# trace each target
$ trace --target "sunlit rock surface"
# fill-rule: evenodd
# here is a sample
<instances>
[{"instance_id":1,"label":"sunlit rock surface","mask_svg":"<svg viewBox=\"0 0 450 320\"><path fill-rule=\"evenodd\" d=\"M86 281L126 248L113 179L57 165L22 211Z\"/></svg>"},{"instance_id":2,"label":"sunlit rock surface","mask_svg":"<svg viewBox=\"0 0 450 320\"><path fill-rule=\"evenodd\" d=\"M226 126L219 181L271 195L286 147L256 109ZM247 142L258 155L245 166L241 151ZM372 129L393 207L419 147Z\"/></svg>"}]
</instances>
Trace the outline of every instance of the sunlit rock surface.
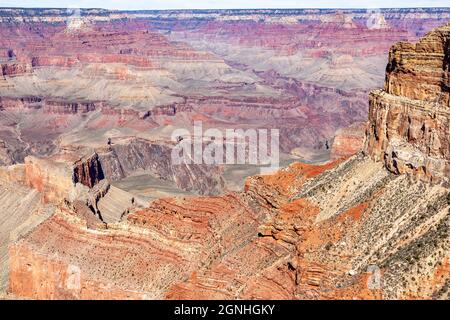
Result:
<instances>
[{"instance_id":1,"label":"sunlit rock surface","mask_svg":"<svg viewBox=\"0 0 450 320\"><path fill-rule=\"evenodd\" d=\"M70 17L70 13L53 8L36 12L0 9L0 57L2 64L0 83L0 286L11 297L39 299L290 299L449 299L449 205L448 27L437 28L416 44L400 43L389 49L398 40L413 41L450 18L446 9L385 10L375 21L367 11L304 10L192 11L128 13L86 9L80 17ZM236 168L198 164L174 166L170 163L173 129L191 128L194 121L202 121L204 128L279 128L284 168L267 175L258 175L256 169L245 164ZM292 163L296 158L320 164ZM382 86L385 72L385 89L368 92Z\"/></svg>"}]
</instances>

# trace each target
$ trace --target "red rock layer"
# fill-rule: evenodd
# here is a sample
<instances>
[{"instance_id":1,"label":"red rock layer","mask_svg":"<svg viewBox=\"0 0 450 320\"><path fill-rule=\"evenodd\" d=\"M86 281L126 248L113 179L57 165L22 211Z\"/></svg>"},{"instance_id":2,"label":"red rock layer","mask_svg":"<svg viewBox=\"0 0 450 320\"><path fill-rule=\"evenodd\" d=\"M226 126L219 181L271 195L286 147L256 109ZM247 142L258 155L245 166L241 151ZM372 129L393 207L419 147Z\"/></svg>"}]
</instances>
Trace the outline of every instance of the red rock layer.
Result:
<instances>
[{"instance_id":1,"label":"red rock layer","mask_svg":"<svg viewBox=\"0 0 450 320\"><path fill-rule=\"evenodd\" d=\"M426 299L445 294L445 281L450 277L445 262L448 257L449 234L447 226L448 210L445 189L431 189L422 184L412 184L402 177L386 179L387 173L367 178L359 177L361 170L378 172L381 168L370 160L359 157L344 162L317 166L295 164L273 175L250 178L245 192L218 197L164 199L153 202L148 209L132 211L123 222L109 226L105 229L96 229L69 208L62 208L60 212L39 226L11 249L10 292L16 295L39 299L62 298L109 298L230 299L241 298L264 299L349 299L398 298L413 294ZM325 219L321 217L333 201L334 187L343 194L332 216ZM406 280L402 283L396 263L397 259L411 261L401 275ZM383 283L378 285L370 265L375 265L383 276ZM423 278L435 274L433 281L415 282L414 277ZM345 187L355 188L357 194L346 193ZM421 213L425 217L419 224L414 217ZM388 231L399 225L403 221L396 234L392 234ZM417 269L425 260L430 262L425 269ZM426 201L430 204L424 212L421 201ZM383 210L389 210L392 214L389 219ZM400 203L405 209L397 211ZM41 270L52 270L47 275ZM375 287L370 286L371 281L375 281Z\"/></svg>"},{"instance_id":2,"label":"red rock layer","mask_svg":"<svg viewBox=\"0 0 450 320\"><path fill-rule=\"evenodd\" d=\"M105 178L98 155L95 152L93 156L85 157L75 163L73 167L73 183L80 183L87 186L91 188L100 181Z\"/></svg>"},{"instance_id":3,"label":"red rock layer","mask_svg":"<svg viewBox=\"0 0 450 320\"><path fill-rule=\"evenodd\" d=\"M72 67L79 63L123 63L142 68L149 68L160 67L152 63L152 58L162 57L175 59L198 60L214 58L210 54L196 52L183 43L176 44L169 42L166 37L155 32L148 30L148 26L144 23L135 20L127 23L115 21L108 23L97 23L86 29L81 29L74 32L67 32L67 24L57 24L35 23L31 31L26 24L2 23L2 28L0 42L0 47L6 47L15 54L14 58L22 62L27 62L34 67L50 66L67 67ZM28 41L15 42L15 37L21 37L25 34Z\"/></svg>"},{"instance_id":4,"label":"red rock layer","mask_svg":"<svg viewBox=\"0 0 450 320\"><path fill-rule=\"evenodd\" d=\"M420 171L427 181L444 181L448 176L448 139L447 70L439 68L439 61L446 67L447 53L440 50L445 47L447 27L430 34L415 50L406 44L407 54L391 57L386 92L374 92L371 97L370 122L366 150L376 162L360 154L347 160L340 159L343 153L350 153L348 146L336 151L339 160L319 166L296 163L274 174L249 178L243 192L214 197L181 197L155 200L145 208L124 211L119 222L105 225L87 209L86 204L79 201L59 203L58 211L11 247L9 289L13 295L37 299L244 299L351 299L448 298L450 237L448 189L389 173L383 166L398 174ZM24 170L26 183L42 193L46 201L59 202L71 193L74 181L90 187L99 186L103 169L106 176L120 175L149 167L187 187L197 183L216 186L221 182L201 173L206 169L184 167L173 170L167 165L168 149L141 139L124 139L109 146L97 156L80 159L69 153L46 159L27 157ZM167 48L165 38L155 33L146 33L136 21L131 35L120 33L120 23L98 28L94 34L50 34L48 38L61 40L61 46L42 48L59 58L61 48L96 44L98 52L107 53L130 37L134 41L122 53L135 52L154 57L160 54L195 59L200 57L180 45ZM252 111L269 109L277 102L271 97L247 97L243 99L212 97L196 99L193 104L201 104L204 112L194 115L203 119L220 110L223 114L250 118ZM271 48L275 45L290 52L292 48L284 45L287 37L272 40L274 32L283 30L278 25L255 28L266 39L263 45ZM287 125L290 112L313 112L286 97L287 108L279 107L282 122ZM287 89L302 96L306 90L328 92L324 89L294 83ZM146 49L137 46L137 41L148 39L159 46ZM413 83L408 73L417 74L417 91L406 88ZM353 21L344 21L343 29L355 30L359 25ZM17 58L27 60L29 56L17 48ZM66 65L72 61L54 59L50 63ZM34 49L32 57L43 57L40 47ZM100 194L108 193L109 184L98 187ZM418 67L409 64L411 56L416 56ZM237 101L245 103L242 111L237 113ZM322 126L321 117L307 118ZM348 131L341 140L354 141ZM30 101L19 100L12 104L29 105ZM442 96L433 109L428 103ZM8 179L12 176L7 172L0 174ZM430 67L422 62L430 57ZM338 42L326 33L328 41ZM329 24L320 30L329 31ZM7 98L4 105L13 103Z\"/></svg>"},{"instance_id":5,"label":"red rock layer","mask_svg":"<svg viewBox=\"0 0 450 320\"><path fill-rule=\"evenodd\" d=\"M18 244L11 249L11 265L10 292L20 292L24 296L41 299L84 298L104 299L141 298L162 298L170 285L188 278L191 273L210 264L212 260L245 244L249 239L261 216L242 204L242 199L232 195L221 198L202 198L183 201L177 200L161 200L156 202L148 209L130 214L128 221L117 228L101 231L86 229L84 221L74 218L72 213L65 209L42 224L36 229L31 238ZM79 282L72 286L70 281L70 270L77 270ZM45 272L38 274L32 270L50 270L54 277ZM47 256L48 250L53 252L52 256ZM239 227L234 228L236 222Z\"/></svg>"},{"instance_id":6,"label":"red rock layer","mask_svg":"<svg viewBox=\"0 0 450 320\"><path fill-rule=\"evenodd\" d=\"M57 202L65 198L72 187L73 183L70 173L70 165L62 163L55 162L51 160L41 159L34 157L27 157L25 160L25 174L26 184L42 193L43 198L45 202Z\"/></svg>"},{"instance_id":7,"label":"red rock layer","mask_svg":"<svg viewBox=\"0 0 450 320\"><path fill-rule=\"evenodd\" d=\"M24 246L17 245L12 247L10 251L10 255L19 259L11 261L10 269L14 270L10 277L24 279L19 282L11 281L10 290L13 292L22 292L21 297L28 297L36 299L81 299L85 300L108 299L119 299L123 300L130 299L142 299L146 296L136 292L128 291L94 280L85 278L84 275L80 274L77 266L69 265L57 260L48 260L46 256L40 255ZM40 273L29 273L31 269L44 270Z\"/></svg>"},{"instance_id":8,"label":"red rock layer","mask_svg":"<svg viewBox=\"0 0 450 320\"><path fill-rule=\"evenodd\" d=\"M435 29L416 44L409 44L401 43L393 47L391 51L387 71L385 90L373 92L370 97L369 128L366 150L373 159L385 162L387 168L398 173L409 173L428 181L448 183L450 175L450 104L450 91L448 83L449 76L450 26Z\"/></svg>"},{"instance_id":9,"label":"red rock layer","mask_svg":"<svg viewBox=\"0 0 450 320\"><path fill-rule=\"evenodd\" d=\"M367 26L362 22L358 22L350 27L338 20L326 22L318 21L305 21L299 24L294 23L286 24L249 21L230 22L216 21L201 24L199 29L194 29L198 38L205 38L211 41L226 40L241 46L258 46L279 51L284 55L291 55L301 50L307 49L308 57L316 58L329 56L329 48L336 48L335 54L342 55L363 56L384 53L389 49L390 43L398 41L399 37L408 38L408 33L405 29L395 33L388 28L380 28L367 31ZM175 30L187 33L191 32L192 27L187 30ZM315 30L315 36L309 35L309 30ZM373 42L367 43L367 37L373 38ZM349 20L353 19L348 15Z\"/></svg>"}]
</instances>

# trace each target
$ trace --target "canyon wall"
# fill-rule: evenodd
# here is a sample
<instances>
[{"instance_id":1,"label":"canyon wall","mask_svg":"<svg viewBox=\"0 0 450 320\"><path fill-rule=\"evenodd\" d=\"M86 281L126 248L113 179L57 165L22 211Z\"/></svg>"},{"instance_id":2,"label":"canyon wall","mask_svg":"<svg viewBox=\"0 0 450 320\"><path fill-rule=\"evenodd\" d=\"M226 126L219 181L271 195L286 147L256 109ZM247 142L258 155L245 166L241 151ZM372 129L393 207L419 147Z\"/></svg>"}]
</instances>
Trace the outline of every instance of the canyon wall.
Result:
<instances>
[{"instance_id":1,"label":"canyon wall","mask_svg":"<svg viewBox=\"0 0 450 320\"><path fill-rule=\"evenodd\" d=\"M85 157L84 157L79 160L75 162L73 170L73 183L80 183L88 187L92 188L96 184L105 178L105 176L100 162L97 153L93 153L95 154Z\"/></svg>"},{"instance_id":2,"label":"canyon wall","mask_svg":"<svg viewBox=\"0 0 450 320\"><path fill-rule=\"evenodd\" d=\"M449 258L450 246L448 189L419 182L412 182L404 175L397 176L383 169L383 165L359 154L347 160L319 166L296 163L272 175L252 177L247 181L245 191L216 197L181 197L156 200L147 208L135 208L126 213L120 222L110 223L106 229L89 225L84 217L75 214L70 207L61 207L58 212L10 247L9 291L15 295L37 299L322 299L375 299L448 298Z\"/></svg>"},{"instance_id":3,"label":"canyon wall","mask_svg":"<svg viewBox=\"0 0 450 320\"><path fill-rule=\"evenodd\" d=\"M383 161L388 169L397 173L410 173L427 181L449 184L450 170L450 99L449 79L450 25L434 30L416 44L400 43L391 49L387 69L385 89L373 92L370 96L369 127L365 150L375 161Z\"/></svg>"},{"instance_id":4,"label":"canyon wall","mask_svg":"<svg viewBox=\"0 0 450 320\"><path fill-rule=\"evenodd\" d=\"M106 178L105 177L98 156L95 152L91 154L80 158L73 154L67 154L43 159L31 156L26 157L24 168L25 172L23 180L26 185L40 192L45 202L52 202L56 203L69 198L69 194L77 192L77 184L83 185L91 189ZM21 175L13 178L17 182L21 182L19 179Z\"/></svg>"},{"instance_id":5,"label":"canyon wall","mask_svg":"<svg viewBox=\"0 0 450 320\"><path fill-rule=\"evenodd\" d=\"M74 185L70 169L70 165L45 159L41 159L34 157L27 157L25 160L25 168L26 184L31 187L42 193L44 201L48 202L52 201L56 202L63 199L69 192Z\"/></svg>"},{"instance_id":6,"label":"canyon wall","mask_svg":"<svg viewBox=\"0 0 450 320\"><path fill-rule=\"evenodd\" d=\"M364 153L359 152L364 124L347 127L355 120L365 120L365 95L382 77L377 71L392 40L413 38L449 15L445 9L390 10L378 29L369 29L365 12L296 11L274 14L271 10L210 12L147 13L143 19L133 17L133 13L118 13L112 21L103 21L99 11L89 11L93 23L80 30L67 29L61 12L43 10L37 22L20 8L8 15L0 9L2 59L33 64L33 75L10 72L1 84L0 155L9 165L17 161L12 146L22 146L23 163L0 168L0 286L15 296L36 299L450 299L450 206L448 182L449 140L448 70L449 26L435 30L416 45L400 43L391 50L384 89L372 92ZM314 151L325 151L334 135L332 161L317 165L296 162L272 174L251 176L245 181L243 191L223 192L223 167L170 165L170 130L188 126L199 120L212 127L282 127L287 138L282 144L286 151L305 144ZM222 193L216 196L200 196L184 193L144 202L125 189L127 182L137 189L163 189L168 180L185 189L195 189L200 193ZM23 44L11 41L23 33L29 38ZM156 187L146 184L150 175L158 178ZM318 27L318 38L308 39L309 35ZM336 49L342 56L329 55ZM89 56L79 56L84 48Z\"/></svg>"},{"instance_id":7,"label":"canyon wall","mask_svg":"<svg viewBox=\"0 0 450 320\"><path fill-rule=\"evenodd\" d=\"M332 160L336 160L342 158L347 158L356 154L360 152L364 145L365 137L365 133L367 125L366 123L357 122L350 126L346 128L339 129L334 137L330 156Z\"/></svg>"},{"instance_id":8,"label":"canyon wall","mask_svg":"<svg viewBox=\"0 0 450 320\"><path fill-rule=\"evenodd\" d=\"M136 173L146 173L165 181L173 182L180 190L195 191L201 194L217 194L223 191L224 187L224 180L221 174L221 168L217 166L202 164L190 164L182 163L178 165L172 165L172 149L175 144L165 143L159 143L136 138L128 138L130 139L115 140L111 146L97 149L99 165L101 165L104 176L111 181L116 181L132 175Z\"/></svg>"}]
</instances>

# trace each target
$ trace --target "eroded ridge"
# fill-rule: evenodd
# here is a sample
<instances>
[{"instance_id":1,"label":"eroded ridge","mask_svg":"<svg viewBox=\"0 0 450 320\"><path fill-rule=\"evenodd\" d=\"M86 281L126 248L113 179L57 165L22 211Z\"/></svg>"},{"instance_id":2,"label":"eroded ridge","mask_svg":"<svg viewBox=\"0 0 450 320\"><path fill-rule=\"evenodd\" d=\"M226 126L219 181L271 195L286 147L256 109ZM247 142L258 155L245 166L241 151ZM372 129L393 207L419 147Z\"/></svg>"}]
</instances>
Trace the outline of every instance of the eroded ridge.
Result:
<instances>
[{"instance_id":1,"label":"eroded ridge","mask_svg":"<svg viewBox=\"0 0 450 320\"><path fill-rule=\"evenodd\" d=\"M61 139L62 151L46 157L24 156L24 164L11 164L0 169L0 261L2 268L0 283L12 296L36 299L300 299L449 299L450 269L450 191L448 187L449 136L448 75L448 26L432 32L416 45L400 44L391 49L385 89L371 93L369 122L364 150L346 159L357 150L346 147L346 141L360 143L360 134L343 129L335 139L344 146L334 146L334 160L317 166L296 162L272 174L252 176L246 179L243 191L225 192L217 196L200 197L185 194L148 201L122 189L110 181L148 167L188 187L202 181L215 187L201 166L195 171L185 166L173 171L164 161L169 153L166 142L156 143L144 138L115 135L113 141L93 143L88 136L64 135ZM15 123L15 114L6 110L10 104L31 107L42 104L36 98L3 100L8 124ZM141 36L166 43L165 37L139 32ZM8 73L26 73L27 69L13 67ZM105 125L103 115L96 114L100 124ZM353 21L346 21L345 26L353 29ZM82 125L77 133L84 135Z\"/></svg>"}]
</instances>

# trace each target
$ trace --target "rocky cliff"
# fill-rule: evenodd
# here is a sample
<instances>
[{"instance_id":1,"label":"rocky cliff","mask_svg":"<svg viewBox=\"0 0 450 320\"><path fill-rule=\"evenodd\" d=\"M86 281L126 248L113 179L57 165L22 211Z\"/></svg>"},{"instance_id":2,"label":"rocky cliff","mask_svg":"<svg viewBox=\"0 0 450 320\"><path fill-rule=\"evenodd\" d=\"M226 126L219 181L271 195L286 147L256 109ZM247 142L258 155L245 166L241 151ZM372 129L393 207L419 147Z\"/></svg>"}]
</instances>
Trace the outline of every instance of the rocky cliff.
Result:
<instances>
[{"instance_id":1,"label":"rocky cliff","mask_svg":"<svg viewBox=\"0 0 450 320\"><path fill-rule=\"evenodd\" d=\"M342 158L347 158L361 151L364 145L365 137L365 133L367 124L365 123L357 122L346 128L339 129L336 134L333 140L331 151L331 159L336 160Z\"/></svg>"},{"instance_id":2,"label":"rocky cliff","mask_svg":"<svg viewBox=\"0 0 450 320\"><path fill-rule=\"evenodd\" d=\"M370 94L370 111L364 153L353 154L361 143L361 130L356 126L338 132L333 149L334 161L318 165L295 163L272 174L248 177L243 190L205 197L182 194L147 202L141 201L108 181L134 175L145 169L168 180L172 179L185 187L218 187L221 182L218 172L204 167L181 167L174 169L166 163L169 155L167 144L129 135L156 127L157 120L169 126L188 116L125 118L122 113L110 115L87 110L86 114L54 113L55 129L65 125L72 130L59 137L59 152L43 158L34 156L26 157L25 165L14 165L0 170L0 199L0 229L2 274L0 284L15 296L36 299L421 299L450 299L450 191L448 187L449 136L448 73L448 26L432 32L416 45L402 43L392 48L387 72L385 89ZM233 110L231 119L251 118L253 108L268 109L276 104L272 88L284 88L294 95L306 96L308 92L319 92L321 97L336 94L347 99L339 106L348 105L356 98L349 92L303 83L270 71L261 73L265 81L253 86L240 97L227 98L211 96L196 98L190 110L203 103L203 107L189 119L206 119L220 125L221 119L212 117L219 106L225 104L224 115ZM291 114L320 126L322 122L313 109L303 106L283 110L277 105L278 120L287 123ZM288 51L293 49L282 44L288 37L270 40L276 30L286 30L278 26L259 27L266 36L262 46ZM20 122L28 131L15 124L20 117L11 108L5 108L3 121L17 130L9 131L22 138L17 132L34 133L26 125L27 121ZM177 47L154 35L141 32L136 37L161 41L161 50ZM22 116L32 110L36 123L45 122L34 109L20 107ZM357 31L359 22L345 20L341 28ZM114 31L112 38L100 36L107 43L120 42L121 34ZM5 105L15 104L30 105L30 100L5 99ZM185 80L198 71L184 69L178 75ZM334 59L333 65L347 67L351 59ZM238 101L246 101L242 117L235 105ZM236 25L230 23L223 35L227 37ZM337 16L323 18L333 25ZM387 21L394 27L399 22L392 18ZM162 190L164 179L159 179L157 187ZM255 90L264 97L247 94ZM236 73L227 68L227 77ZM248 46L258 42L249 38ZM208 108L208 101L214 102L213 108ZM86 153L91 147L96 153ZM292 102L291 96L282 101ZM105 147L107 136L112 138ZM330 44L337 40L328 38Z\"/></svg>"},{"instance_id":3,"label":"rocky cliff","mask_svg":"<svg viewBox=\"0 0 450 320\"><path fill-rule=\"evenodd\" d=\"M135 136L158 127L162 132L167 125L185 126L195 120L201 120L216 128L240 127L279 128L281 150L287 154L300 147L303 158L322 159L329 154L326 141L331 140L337 130L367 118L367 92L382 85L387 52L392 43L402 40L415 40L427 30L439 25L450 16L449 9L387 9L380 12L382 23L373 25L374 12L361 10L232 10L123 12L94 9L80 11L80 18L63 9L0 9L0 133L0 162L6 164L22 162L27 155L46 156L59 151L58 139L71 133L75 142L83 141L83 134L92 136L87 143L103 136L103 143L108 140L106 129L116 128L115 135Z\"/></svg>"},{"instance_id":4,"label":"rocky cliff","mask_svg":"<svg viewBox=\"0 0 450 320\"><path fill-rule=\"evenodd\" d=\"M400 43L394 46L390 52L384 90L375 91L370 95L369 126L365 151L376 161L383 161L388 169L397 173L408 173L427 181L449 183L450 171L450 108L449 70L450 58L450 25L434 30L416 44Z\"/></svg>"}]
</instances>

